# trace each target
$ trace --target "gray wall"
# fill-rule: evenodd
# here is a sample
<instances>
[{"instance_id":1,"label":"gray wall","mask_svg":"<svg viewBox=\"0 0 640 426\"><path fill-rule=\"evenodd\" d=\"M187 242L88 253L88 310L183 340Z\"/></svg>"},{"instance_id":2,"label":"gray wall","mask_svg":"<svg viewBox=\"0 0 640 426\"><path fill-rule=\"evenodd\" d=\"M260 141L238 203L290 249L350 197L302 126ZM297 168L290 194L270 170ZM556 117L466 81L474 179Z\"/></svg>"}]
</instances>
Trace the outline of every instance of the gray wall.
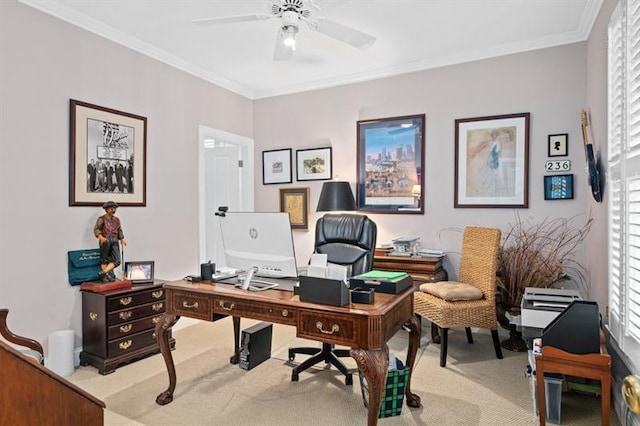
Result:
<instances>
[{"instance_id":1,"label":"gray wall","mask_svg":"<svg viewBox=\"0 0 640 426\"><path fill-rule=\"evenodd\" d=\"M531 112L529 196L529 209L518 210L523 218L568 217L592 213L597 220L591 238L602 246L607 232L603 206L593 204L587 191L578 111L587 104L601 115L605 109L600 90L592 94L592 87L602 87L603 74L587 69L593 57L602 54L602 34L598 40L403 75L396 77L300 94L253 101L234 94L11 0L0 2L0 306L11 308L10 320L16 329L45 343L49 331L72 327L80 344L80 298L78 289L67 284L66 251L97 246L90 229L102 211L99 207L68 207L68 101L72 98L144 116L149 119L147 161L147 208L119 208L129 246L125 256L131 260L155 259L157 276L174 280L197 270L198 254L197 128L200 124L256 139L256 159L262 150L291 147L295 149L332 145L335 175L340 179L356 182L356 120L426 113L425 215L373 215L379 226L380 243L401 235L420 235L424 246L440 247L448 251L459 251L461 230L466 224L504 227L515 219L513 209L453 209L454 119L524 112ZM575 177L575 200L544 202L542 180L548 133L569 133L569 151ZM591 270L591 292L603 308L606 304L606 260L601 251L579 253L579 260ZM256 210L278 211L278 185L262 186L261 170L256 170ZM313 246L312 231L294 233L300 263L306 262ZM291 186L311 186L311 204L314 211L322 182L294 182ZM455 276L456 254L449 256L447 266ZM313 212L311 223L320 216Z\"/></svg>"},{"instance_id":2,"label":"gray wall","mask_svg":"<svg viewBox=\"0 0 640 426\"><path fill-rule=\"evenodd\" d=\"M0 7L0 306L10 308L9 320L15 331L43 342L52 330L73 328L79 347L81 332L81 302L78 288L67 284L67 250L98 247L92 231L96 218L104 212L100 207L68 207L69 98L75 99L147 117L147 207L123 207L118 210L128 243L124 258L131 260L156 260L156 277L176 279L199 270L198 237L198 124L252 138L253 115L251 101L31 8L12 1L1 1Z\"/></svg>"},{"instance_id":3,"label":"gray wall","mask_svg":"<svg viewBox=\"0 0 640 426\"><path fill-rule=\"evenodd\" d=\"M457 253L460 248L461 230L465 225L496 226L504 229L515 220L516 211L523 219L541 220L545 218L580 216L576 224L584 224L586 208L591 204L585 176L583 146L580 123L580 110L586 105L586 42L418 72L369 82L255 101L254 132L257 150L293 147L318 147L329 145L333 147L334 173L342 180L356 182L356 124L357 120L425 113L426 117L425 154L425 215L371 215L378 225L378 243L384 243L400 236L420 236L422 245ZM529 209L454 209L454 119L517 113L530 112L529 189ZM545 201L543 193L544 164L548 153L548 134L569 133L569 158L572 162L576 195L574 200ZM278 210L278 186L264 186L256 195L256 209ZM311 231L294 235L299 258L306 262L312 249L314 235ZM311 190L311 206L314 211L323 182L295 182L289 186L309 186ZM454 278L459 256L454 253L447 257L446 267ZM593 294L604 295L602 288L606 283L593 283ZM579 253L578 260L588 267L591 263L584 253ZM274 122L274 110L283 120ZM261 185L261 175L256 175L256 186ZM311 224L321 215L314 212ZM598 256L596 263L605 260Z\"/></svg>"}]
</instances>

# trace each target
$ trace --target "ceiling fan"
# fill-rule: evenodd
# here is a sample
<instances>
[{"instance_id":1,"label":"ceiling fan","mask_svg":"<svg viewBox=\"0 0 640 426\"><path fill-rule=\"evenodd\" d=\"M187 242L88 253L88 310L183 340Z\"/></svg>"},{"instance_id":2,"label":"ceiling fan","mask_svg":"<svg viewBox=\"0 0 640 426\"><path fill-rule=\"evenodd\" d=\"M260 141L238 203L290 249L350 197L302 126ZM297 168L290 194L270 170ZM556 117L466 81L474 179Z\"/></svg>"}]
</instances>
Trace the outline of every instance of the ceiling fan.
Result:
<instances>
[{"instance_id":1,"label":"ceiling fan","mask_svg":"<svg viewBox=\"0 0 640 426\"><path fill-rule=\"evenodd\" d=\"M200 25L212 25L270 19L276 17L282 21L277 35L274 56L274 60L280 61L290 59L296 45L296 38L301 22L306 22L310 29L318 32L360 49L366 49L374 43L376 38L360 31L331 20L313 17L320 9L313 0L267 0L270 5L270 13L261 13L233 16L196 19L191 22Z\"/></svg>"}]
</instances>

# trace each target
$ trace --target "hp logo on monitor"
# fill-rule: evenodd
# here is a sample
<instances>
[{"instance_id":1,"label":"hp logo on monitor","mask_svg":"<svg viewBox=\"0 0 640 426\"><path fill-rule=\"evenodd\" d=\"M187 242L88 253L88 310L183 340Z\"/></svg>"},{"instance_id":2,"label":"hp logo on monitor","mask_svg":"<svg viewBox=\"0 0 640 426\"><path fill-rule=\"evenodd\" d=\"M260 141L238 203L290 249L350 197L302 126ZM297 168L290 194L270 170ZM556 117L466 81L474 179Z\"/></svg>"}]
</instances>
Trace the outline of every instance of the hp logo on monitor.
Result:
<instances>
[{"instance_id":1,"label":"hp logo on monitor","mask_svg":"<svg viewBox=\"0 0 640 426\"><path fill-rule=\"evenodd\" d=\"M256 228L252 227L249 230L249 236L254 240L258 238L258 232Z\"/></svg>"}]
</instances>

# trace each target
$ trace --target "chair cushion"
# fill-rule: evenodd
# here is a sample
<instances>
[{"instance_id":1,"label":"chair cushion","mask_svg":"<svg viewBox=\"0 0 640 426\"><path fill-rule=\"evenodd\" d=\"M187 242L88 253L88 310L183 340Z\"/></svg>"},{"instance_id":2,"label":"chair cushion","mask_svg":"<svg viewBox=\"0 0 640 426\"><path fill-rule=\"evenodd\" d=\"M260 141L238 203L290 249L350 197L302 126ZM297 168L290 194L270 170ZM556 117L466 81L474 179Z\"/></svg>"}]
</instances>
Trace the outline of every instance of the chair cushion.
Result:
<instances>
[{"instance_id":1,"label":"chair cushion","mask_svg":"<svg viewBox=\"0 0 640 426\"><path fill-rule=\"evenodd\" d=\"M447 301L474 300L482 299L483 295L481 290L469 284L452 281L443 281L445 282L431 283L425 283L420 286L421 291L432 295Z\"/></svg>"},{"instance_id":2,"label":"chair cushion","mask_svg":"<svg viewBox=\"0 0 640 426\"><path fill-rule=\"evenodd\" d=\"M31 361L38 364L42 364L43 359L42 355L38 352L33 350L28 349L26 350L20 350L21 354L27 357Z\"/></svg>"}]
</instances>

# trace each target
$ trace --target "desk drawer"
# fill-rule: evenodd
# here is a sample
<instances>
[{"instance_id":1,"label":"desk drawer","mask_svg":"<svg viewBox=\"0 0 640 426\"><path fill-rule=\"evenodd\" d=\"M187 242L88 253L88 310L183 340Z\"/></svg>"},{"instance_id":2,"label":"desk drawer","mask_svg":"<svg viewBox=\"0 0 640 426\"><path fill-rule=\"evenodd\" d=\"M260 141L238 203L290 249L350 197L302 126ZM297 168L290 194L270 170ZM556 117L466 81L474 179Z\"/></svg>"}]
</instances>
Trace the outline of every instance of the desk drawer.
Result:
<instances>
[{"instance_id":1,"label":"desk drawer","mask_svg":"<svg viewBox=\"0 0 640 426\"><path fill-rule=\"evenodd\" d=\"M156 315L154 316L145 318L135 321L116 325L108 327L108 334L107 339L110 340L118 338L137 333L144 330L150 329L154 329L156 324L162 316L160 315Z\"/></svg>"},{"instance_id":2,"label":"desk drawer","mask_svg":"<svg viewBox=\"0 0 640 426\"><path fill-rule=\"evenodd\" d=\"M108 324L109 326L139 319L147 316L156 315L165 311L165 301L160 301L126 309L119 311L108 313Z\"/></svg>"},{"instance_id":3,"label":"desk drawer","mask_svg":"<svg viewBox=\"0 0 640 426\"><path fill-rule=\"evenodd\" d=\"M216 298L214 304L213 309L214 313L237 316L288 325L296 325L296 317L297 311L288 306L268 305L257 302L246 302L239 300L228 298Z\"/></svg>"},{"instance_id":4,"label":"desk drawer","mask_svg":"<svg viewBox=\"0 0 640 426\"><path fill-rule=\"evenodd\" d=\"M107 305L108 311L120 310L125 308L137 306L143 304L164 300L164 288L156 289L158 288L133 294L116 296L108 298Z\"/></svg>"},{"instance_id":5,"label":"desk drawer","mask_svg":"<svg viewBox=\"0 0 640 426\"><path fill-rule=\"evenodd\" d=\"M183 315L187 317L211 321L212 315L209 298L205 296L201 296L189 293L183 293L179 291L176 291L172 293L171 307L172 305L172 313L176 315Z\"/></svg>"},{"instance_id":6,"label":"desk drawer","mask_svg":"<svg viewBox=\"0 0 640 426\"><path fill-rule=\"evenodd\" d=\"M155 331L153 329L109 342L107 352L109 357L114 357L124 355L137 349L147 347L158 343L157 342Z\"/></svg>"},{"instance_id":7,"label":"desk drawer","mask_svg":"<svg viewBox=\"0 0 640 426\"><path fill-rule=\"evenodd\" d=\"M332 314L328 314L325 312L303 311L299 313L299 324L297 328L297 333L298 337L307 337L314 340L321 340L330 343L341 344L347 346L356 346L356 323L354 319L347 316L343 316Z\"/></svg>"}]
</instances>

